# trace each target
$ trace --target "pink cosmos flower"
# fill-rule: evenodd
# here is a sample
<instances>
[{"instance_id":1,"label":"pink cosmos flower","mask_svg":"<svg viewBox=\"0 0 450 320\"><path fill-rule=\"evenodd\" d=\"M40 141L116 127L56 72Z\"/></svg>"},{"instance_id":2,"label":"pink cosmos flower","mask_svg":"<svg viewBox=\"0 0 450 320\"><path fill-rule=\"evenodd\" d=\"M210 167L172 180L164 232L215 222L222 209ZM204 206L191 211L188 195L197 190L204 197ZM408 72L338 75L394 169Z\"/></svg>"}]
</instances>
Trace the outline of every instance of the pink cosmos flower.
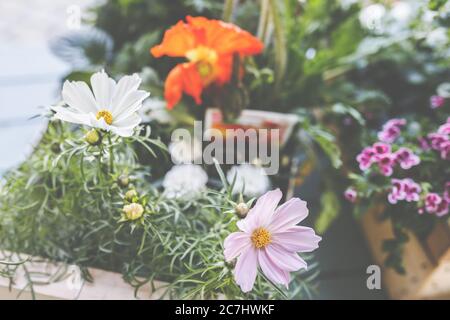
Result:
<instances>
[{"instance_id":1,"label":"pink cosmos flower","mask_svg":"<svg viewBox=\"0 0 450 320\"><path fill-rule=\"evenodd\" d=\"M378 137L380 141L388 143L391 143L395 141L400 135L401 131L401 126L402 128L406 124L406 120L401 118L399 119L392 119L388 121L383 125L382 130L378 133Z\"/></svg>"},{"instance_id":2,"label":"pink cosmos flower","mask_svg":"<svg viewBox=\"0 0 450 320\"><path fill-rule=\"evenodd\" d=\"M344 196L346 199L347 200L352 203L355 203L357 199L357 193L355 189L350 187L344 192Z\"/></svg>"},{"instance_id":3,"label":"pink cosmos flower","mask_svg":"<svg viewBox=\"0 0 450 320\"><path fill-rule=\"evenodd\" d=\"M442 201L444 201L439 194L435 193L428 193L425 198L425 208L428 213L436 213L438 210L439 206L440 206Z\"/></svg>"},{"instance_id":4,"label":"pink cosmos flower","mask_svg":"<svg viewBox=\"0 0 450 320\"><path fill-rule=\"evenodd\" d=\"M399 150L394 153L395 159L395 161L399 164L401 168L406 170L409 169L414 166L418 165L420 162L420 158L411 151L410 149L402 147Z\"/></svg>"},{"instance_id":5,"label":"pink cosmos flower","mask_svg":"<svg viewBox=\"0 0 450 320\"><path fill-rule=\"evenodd\" d=\"M445 98L437 95L435 95L430 98L430 105L432 109L434 109L439 108L443 106L445 102Z\"/></svg>"},{"instance_id":6,"label":"pink cosmos flower","mask_svg":"<svg viewBox=\"0 0 450 320\"><path fill-rule=\"evenodd\" d=\"M240 230L229 235L224 242L224 255L227 262L237 258L237 262L234 271L234 279L244 293L252 290L259 266L266 277L275 283L281 284L287 287L290 281L290 272L296 271L302 268L307 268L306 262L298 256L297 252L310 252L316 249L321 238L315 234L314 229L296 225L308 216L307 203L297 198L292 199L277 208L282 196L281 190L277 189L268 192L259 198L254 207L249 212L245 219L238 221L237 226Z\"/></svg>"}]
</instances>

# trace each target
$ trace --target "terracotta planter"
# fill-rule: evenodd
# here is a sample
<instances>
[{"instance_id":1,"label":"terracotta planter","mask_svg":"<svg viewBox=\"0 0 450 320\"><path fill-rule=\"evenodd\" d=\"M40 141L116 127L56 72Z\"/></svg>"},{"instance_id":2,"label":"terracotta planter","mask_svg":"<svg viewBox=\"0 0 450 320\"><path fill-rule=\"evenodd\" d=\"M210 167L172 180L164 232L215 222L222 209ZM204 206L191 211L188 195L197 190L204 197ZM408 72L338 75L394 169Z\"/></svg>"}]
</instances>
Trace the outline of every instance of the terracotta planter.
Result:
<instances>
[{"instance_id":1,"label":"terracotta planter","mask_svg":"<svg viewBox=\"0 0 450 320\"><path fill-rule=\"evenodd\" d=\"M406 270L406 275L401 275L392 269L383 267L383 263L386 257L386 253L382 251L382 244L385 239L393 237L391 221L387 220L380 220L379 217L384 210L384 206L378 206L370 209L361 219L361 225L366 237L373 256L376 263L382 267L382 276L384 288L388 294L393 299L450 299L450 229L448 225L443 223L437 225L425 241L421 242L414 234L408 233L409 240L406 244L403 252L404 266Z\"/></svg>"}]
</instances>

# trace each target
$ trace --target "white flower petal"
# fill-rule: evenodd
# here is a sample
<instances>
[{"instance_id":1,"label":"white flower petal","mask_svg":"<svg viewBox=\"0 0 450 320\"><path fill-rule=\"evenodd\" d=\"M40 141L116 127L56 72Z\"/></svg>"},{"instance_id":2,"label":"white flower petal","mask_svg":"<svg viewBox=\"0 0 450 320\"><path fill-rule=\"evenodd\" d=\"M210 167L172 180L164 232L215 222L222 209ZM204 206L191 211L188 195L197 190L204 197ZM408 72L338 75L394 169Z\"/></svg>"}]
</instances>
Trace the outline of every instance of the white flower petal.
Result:
<instances>
[{"instance_id":1,"label":"white flower petal","mask_svg":"<svg viewBox=\"0 0 450 320\"><path fill-rule=\"evenodd\" d=\"M136 128L142 120L136 112L141 108L143 100L149 96L148 92L141 90L137 90L141 80L137 74L130 76L125 76L117 83L103 71L95 73L91 77L92 92L86 83L82 82L73 82L65 81L62 94L64 101L71 108L65 108L57 107L53 108L56 113L55 117L62 120L87 125L104 130L113 132L118 135L126 137L131 136ZM107 124L103 117L97 119L97 112L103 109L109 111L112 116L112 125Z\"/></svg>"},{"instance_id":2,"label":"white flower petal","mask_svg":"<svg viewBox=\"0 0 450 320\"><path fill-rule=\"evenodd\" d=\"M115 114L120 106L122 101L127 95L129 92L137 90L141 82L140 77L136 74L129 76L125 76L120 79L117 84L114 94L112 98L112 104L111 113Z\"/></svg>"},{"instance_id":3,"label":"white flower petal","mask_svg":"<svg viewBox=\"0 0 450 320\"><path fill-rule=\"evenodd\" d=\"M130 116L119 121L115 121L113 122L113 126L120 128L126 128L131 127L133 128L137 126L141 123L142 119L141 118L137 113L134 113L130 115Z\"/></svg>"},{"instance_id":4,"label":"white flower petal","mask_svg":"<svg viewBox=\"0 0 450 320\"><path fill-rule=\"evenodd\" d=\"M114 126L110 127L110 130L117 135L123 137L129 137L133 135L134 131L134 127L130 128L123 128L113 127Z\"/></svg>"},{"instance_id":5,"label":"white flower petal","mask_svg":"<svg viewBox=\"0 0 450 320\"><path fill-rule=\"evenodd\" d=\"M201 166L190 164L174 165L166 174L162 184L165 190L167 197L172 198L178 198L191 199L196 197L199 193L205 189L208 180L208 176Z\"/></svg>"},{"instance_id":6,"label":"white flower petal","mask_svg":"<svg viewBox=\"0 0 450 320\"><path fill-rule=\"evenodd\" d=\"M84 113L97 112L96 102L92 93L87 84L83 82L79 81L74 82L66 81L65 80L62 91L62 95L64 102L73 108L80 112Z\"/></svg>"},{"instance_id":7,"label":"white flower petal","mask_svg":"<svg viewBox=\"0 0 450 320\"><path fill-rule=\"evenodd\" d=\"M97 103L98 109L103 109L112 110L112 99L116 84L114 80L112 79L102 70L102 71L95 73L91 76L91 84Z\"/></svg>"},{"instance_id":8,"label":"white flower petal","mask_svg":"<svg viewBox=\"0 0 450 320\"><path fill-rule=\"evenodd\" d=\"M143 100L147 98L150 94L148 92L141 90L135 90L137 91L132 91L127 94L119 105L117 109L114 110L113 116L117 122L127 117L131 114L139 110L142 106Z\"/></svg>"},{"instance_id":9,"label":"white flower petal","mask_svg":"<svg viewBox=\"0 0 450 320\"><path fill-rule=\"evenodd\" d=\"M243 191L244 195L248 197L254 197L259 196L268 190L270 186L270 181L263 168L259 167L249 164L242 164L237 166L233 166L227 173L227 179L229 183L232 183L236 175L236 179L233 190L233 194L237 194Z\"/></svg>"},{"instance_id":10,"label":"white flower petal","mask_svg":"<svg viewBox=\"0 0 450 320\"><path fill-rule=\"evenodd\" d=\"M109 131L111 127L105 122L104 118L99 118L98 120L94 114L90 114L90 126L92 126L92 127L104 130Z\"/></svg>"},{"instance_id":11,"label":"white flower petal","mask_svg":"<svg viewBox=\"0 0 450 320\"><path fill-rule=\"evenodd\" d=\"M54 118L71 123L88 125L90 124L90 118L89 114L83 114L74 112L67 108L59 106L57 106L52 108L56 113L54 116Z\"/></svg>"}]
</instances>

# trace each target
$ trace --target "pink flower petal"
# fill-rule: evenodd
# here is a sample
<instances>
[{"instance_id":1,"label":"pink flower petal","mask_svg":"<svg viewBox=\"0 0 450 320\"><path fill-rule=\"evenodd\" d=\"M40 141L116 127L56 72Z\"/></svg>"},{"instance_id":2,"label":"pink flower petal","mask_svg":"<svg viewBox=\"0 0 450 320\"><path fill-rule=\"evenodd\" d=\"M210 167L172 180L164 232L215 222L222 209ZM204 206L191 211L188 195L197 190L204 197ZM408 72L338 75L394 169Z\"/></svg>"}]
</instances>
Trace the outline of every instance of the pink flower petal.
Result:
<instances>
[{"instance_id":1,"label":"pink flower petal","mask_svg":"<svg viewBox=\"0 0 450 320\"><path fill-rule=\"evenodd\" d=\"M297 253L290 251L288 251L283 247L275 243L271 244L264 249L271 260L276 265L281 269L287 271L296 271L302 268L307 268L307 264L303 259L299 257Z\"/></svg>"},{"instance_id":2,"label":"pink flower petal","mask_svg":"<svg viewBox=\"0 0 450 320\"><path fill-rule=\"evenodd\" d=\"M255 229L259 227L267 226L278 204L282 197L282 193L279 188L268 192L261 196L257 201L255 205L249 212L246 218L241 220L237 222L237 225L240 230L245 232L250 233Z\"/></svg>"},{"instance_id":3,"label":"pink flower petal","mask_svg":"<svg viewBox=\"0 0 450 320\"><path fill-rule=\"evenodd\" d=\"M250 246L251 246L251 242L249 234L242 232L236 232L231 234L225 239L224 244L224 254L226 261L230 261L238 256Z\"/></svg>"},{"instance_id":4,"label":"pink flower petal","mask_svg":"<svg viewBox=\"0 0 450 320\"><path fill-rule=\"evenodd\" d=\"M267 251L263 249L258 251L258 261L262 271L267 277L269 279L275 283L285 285L287 289L290 279L289 272L281 269L272 261L268 255Z\"/></svg>"},{"instance_id":5,"label":"pink flower petal","mask_svg":"<svg viewBox=\"0 0 450 320\"><path fill-rule=\"evenodd\" d=\"M251 215L247 214L246 218L239 220L236 224L238 228L242 231L247 233L251 233L252 231L258 227L257 222L257 217L256 219L257 214L255 214ZM249 214L251 211L250 209L250 211Z\"/></svg>"},{"instance_id":6,"label":"pink flower petal","mask_svg":"<svg viewBox=\"0 0 450 320\"><path fill-rule=\"evenodd\" d=\"M234 277L236 282L241 288L242 292L248 292L252 290L256 278L258 262L257 259L257 251L252 247L250 247L240 255L237 261L234 271Z\"/></svg>"},{"instance_id":7,"label":"pink flower petal","mask_svg":"<svg viewBox=\"0 0 450 320\"><path fill-rule=\"evenodd\" d=\"M306 218L308 214L307 203L303 201L298 198L293 198L281 206L276 210L271 223L269 227L270 231L275 232L281 231L297 224Z\"/></svg>"},{"instance_id":8,"label":"pink flower petal","mask_svg":"<svg viewBox=\"0 0 450 320\"><path fill-rule=\"evenodd\" d=\"M316 235L313 229L308 227L300 226L294 226L282 232L272 234L272 242L277 244L285 248L286 250L294 252L310 252L318 248L318 244L322 237Z\"/></svg>"}]
</instances>

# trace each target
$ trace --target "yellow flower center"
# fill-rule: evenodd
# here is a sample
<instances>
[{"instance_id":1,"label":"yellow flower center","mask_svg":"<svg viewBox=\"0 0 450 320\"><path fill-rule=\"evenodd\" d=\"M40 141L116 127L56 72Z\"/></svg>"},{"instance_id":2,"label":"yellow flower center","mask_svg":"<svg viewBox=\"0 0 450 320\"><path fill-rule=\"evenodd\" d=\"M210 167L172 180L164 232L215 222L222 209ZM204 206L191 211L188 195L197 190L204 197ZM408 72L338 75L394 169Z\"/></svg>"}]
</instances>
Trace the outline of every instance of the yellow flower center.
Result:
<instances>
[{"instance_id":1,"label":"yellow flower center","mask_svg":"<svg viewBox=\"0 0 450 320\"><path fill-rule=\"evenodd\" d=\"M216 51L207 47L203 46L198 46L197 48L189 50L186 54L187 59L191 61L192 62L201 62L199 61L206 62L211 64L215 64L217 62L218 56Z\"/></svg>"},{"instance_id":2,"label":"yellow flower center","mask_svg":"<svg viewBox=\"0 0 450 320\"><path fill-rule=\"evenodd\" d=\"M202 78L206 78L214 74L214 66L218 60L218 56L216 51L207 47L203 46L198 46L197 48L189 50L186 54L186 58L197 65L197 69L199 73Z\"/></svg>"},{"instance_id":3,"label":"yellow flower center","mask_svg":"<svg viewBox=\"0 0 450 320\"><path fill-rule=\"evenodd\" d=\"M261 227L253 231L251 238L251 240L254 246L258 249L260 249L266 247L271 241L272 240L270 232L266 229Z\"/></svg>"},{"instance_id":4,"label":"yellow flower center","mask_svg":"<svg viewBox=\"0 0 450 320\"><path fill-rule=\"evenodd\" d=\"M99 120L101 118L103 118L105 122L109 125L111 125L113 121L113 117L111 113L107 110L99 110L96 115L96 119Z\"/></svg>"}]
</instances>

